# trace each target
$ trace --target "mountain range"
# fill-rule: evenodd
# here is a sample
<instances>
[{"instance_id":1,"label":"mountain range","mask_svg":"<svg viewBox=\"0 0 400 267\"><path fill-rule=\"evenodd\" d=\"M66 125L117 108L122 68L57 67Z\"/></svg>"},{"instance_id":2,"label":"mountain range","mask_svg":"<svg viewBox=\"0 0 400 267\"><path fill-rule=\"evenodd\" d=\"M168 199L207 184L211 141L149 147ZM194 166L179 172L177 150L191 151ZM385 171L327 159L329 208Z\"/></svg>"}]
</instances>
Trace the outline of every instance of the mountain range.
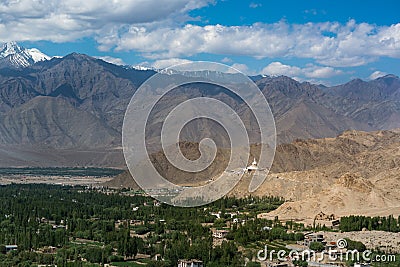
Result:
<instances>
[{"instance_id":1,"label":"mountain range","mask_svg":"<svg viewBox=\"0 0 400 267\"><path fill-rule=\"evenodd\" d=\"M144 70L114 65L86 55L74 53L61 58L50 58L41 53L5 44L0 53L0 166L18 166L77 165L76 158L80 160L78 165L87 165L124 167L121 151L121 130L124 114L130 99L140 85L148 78L155 74L155 70ZM367 131L400 128L400 78L391 74L371 81L353 80L345 84L326 88L306 82L299 82L285 76L273 77L266 76L252 77L256 84L267 98L275 118L279 144L287 143L297 139L332 137L348 129L363 130ZM240 99L223 89L205 85L191 85L167 94L159 110L154 113L154 120L149 126L150 137L156 142L160 127L160 122L171 108L184 100L195 97L208 96L222 100L232 107L252 129L252 114ZM188 139L198 133L200 128L208 135L218 138L223 135L222 130L206 121L185 130ZM181 75L178 73L165 73L161 75ZM226 74L227 80L233 77ZM21 63L18 67L13 63Z\"/></svg>"}]
</instances>

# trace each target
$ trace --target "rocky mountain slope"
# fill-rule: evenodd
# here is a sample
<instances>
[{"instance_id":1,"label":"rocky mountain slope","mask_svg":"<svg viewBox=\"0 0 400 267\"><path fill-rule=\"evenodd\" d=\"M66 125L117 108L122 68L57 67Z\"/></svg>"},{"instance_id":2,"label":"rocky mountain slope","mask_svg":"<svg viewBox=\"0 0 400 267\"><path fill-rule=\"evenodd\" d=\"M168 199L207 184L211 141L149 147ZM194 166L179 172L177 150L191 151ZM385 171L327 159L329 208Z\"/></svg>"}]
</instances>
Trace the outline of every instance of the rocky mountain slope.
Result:
<instances>
[{"instance_id":1,"label":"rocky mountain slope","mask_svg":"<svg viewBox=\"0 0 400 267\"><path fill-rule=\"evenodd\" d=\"M398 77L394 75L387 75L368 82L356 79L345 84L329 88L327 91L329 97L324 101L324 105L338 113L349 117L357 121L366 123L376 129L392 129L400 127L399 119L400 103L400 81Z\"/></svg>"},{"instance_id":2,"label":"rocky mountain slope","mask_svg":"<svg viewBox=\"0 0 400 267\"><path fill-rule=\"evenodd\" d=\"M65 57L38 62L30 67L16 69L4 68L0 70L0 148L0 164L8 161L8 154L13 153L15 166L35 164L39 164L27 161L30 152L26 150L31 147L46 149L50 153L53 148L63 154L62 149L94 151L103 148L107 152L121 147L121 129L124 113L131 97L139 86L156 71L151 70L140 70L118 66L85 55L73 53ZM347 129L370 130L390 129L400 123L399 97L400 93L400 78L390 75L370 82L356 80L344 85L322 90L319 86L304 82L300 83L287 77L258 77L256 82L268 100L275 118L279 143L287 143L299 138L311 138L332 137ZM157 140L161 126L160 122L172 108L182 101L193 97L208 96L222 100L236 110L250 128L249 130L252 141L257 142L257 134L252 127L251 113L241 100L223 89L207 85L191 85L167 94L159 106L158 112L154 112L154 121L149 126L150 140ZM199 131L216 138L223 136L223 131L210 122L202 122L184 130L188 140L192 140ZM25 150L11 151L7 149L18 146L25 146ZM108 165L122 158L121 154L116 158L114 153ZM59 161L60 165L69 164L67 159ZM125 163L122 161L115 166L122 167ZM82 166L90 161L83 160ZM41 162L42 167L47 162Z\"/></svg>"},{"instance_id":3,"label":"rocky mountain slope","mask_svg":"<svg viewBox=\"0 0 400 267\"><path fill-rule=\"evenodd\" d=\"M256 82L268 100L275 117L277 132L280 143L289 142L297 138L315 138L331 136L332 137L348 129L368 130L375 129L364 121L354 119L344 114L335 111L327 104L339 97L328 94L317 86L306 82L300 83L288 77L282 76L273 78L266 77Z\"/></svg>"},{"instance_id":4,"label":"rocky mountain slope","mask_svg":"<svg viewBox=\"0 0 400 267\"><path fill-rule=\"evenodd\" d=\"M88 143L95 147L105 146L104 147L119 145L118 132L100 120L94 115L86 111L81 111L77 109L67 101L61 98L57 98L46 96L39 96L26 103L14 109L13 112L8 112L4 117L0 119L0 132L1 130L0 142L4 144L22 144L27 143L48 145L57 148L75 148L77 144ZM20 123L21 122L26 122L26 124Z\"/></svg>"}]
</instances>

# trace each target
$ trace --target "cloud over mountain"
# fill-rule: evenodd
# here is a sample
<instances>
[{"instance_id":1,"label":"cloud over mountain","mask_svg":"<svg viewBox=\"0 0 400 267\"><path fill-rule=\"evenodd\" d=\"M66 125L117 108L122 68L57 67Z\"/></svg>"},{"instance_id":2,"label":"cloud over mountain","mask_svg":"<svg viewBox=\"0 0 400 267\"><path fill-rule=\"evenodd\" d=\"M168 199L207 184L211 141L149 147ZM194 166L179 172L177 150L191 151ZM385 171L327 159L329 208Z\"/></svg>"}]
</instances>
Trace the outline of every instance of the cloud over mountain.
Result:
<instances>
[{"instance_id":1,"label":"cloud over mountain","mask_svg":"<svg viewBox=\"0 0 400 267\"><path fill-rule=\"evenodd\" d=\"M187 12L207 5L211 1L203 0L199 1L189 0L178 0L164 1L161 9L159 1L152 0L148 1L136 0L132 1L128 0L114 1L96 1L92 0L84 1L71 0L63 1L57 1L53 0L45 1L33 1L27 0L13 1L8 0L0 2L0 13L2 19L0 23L0 39L4 41L21 41L28 40L32 41L43 40L58 42L72 41L84 37L101 35L104 32L110 33L124 29L127 25L148 24L179 18L183 19L188 17Z\"/></svg>"},{"instance_id":2,"label":"cloud over mountain","mask_svg":"<svg viewBox=\"0 0 400 267\"><path fill-rule=\"evenodd\" d=\"M271 24L258 23L248 26L234 26L212 25L201 26L189 24L179 27L162 27L151 29L144 27L132 26L125 32L115 37L114 43L118 43L116 50L133 50L141 52L147 58L164 58L195 55L201 53L244 55L256 58L292 57L313 59L320 64L335 67L359 66L375 60L382 56L400 58L400 23L389 26L378 26L365 23L358 24L352 19L348 23L342 24L335 22L296 24L289 24L284 21ZM99 39L100 44L103 39Z\"/></svg>"},{"instance_id":3,"label":"cloud over mountain","mask_svg":"<svg viewBox=\"0 0 400 267\"><path fill-rule=\"evenodd\" d=\"M214 1L174 0L163 2L163 8L159 8L159 1L124 0L120 1L79 1L75 0L61 1L30 1L26 0L0 2L0 12L2 19L0 23L0 40L32 41L45 40L55 42L72 41L86 37L93 38L97 41L99 50L134 51L146 58L157 59L188 57L204 53L223 55L236 55L253 57L257 59L270 58L294 58L313 59L317 64L333 67L348 67L364 65L377 60L381 57L400 58L400 23L389 25L380 25L369 23L359 23L351 19L345 24L333 21L321 22L311 22L300 24L290 23L284 20L274 23L255 23L248 25L222 25L205 22L198 24L193 22L200 18L191 18L191 11L210 5ZM326 75L330 75L331 70L325 69Z\"/></svg>"},{"instance_id":4,"label":"cloud over mountain","mask_svg":"<svg viewBox=\"0 0 400 267\"><path fill-rule=\"evenodd\" d=\"M303 76L309 78L328 78L337 75L339 75L343 72L330 67L322 66L318 66L311 64L308 65L304 68L300 68L300 67L282 64L281 62L272 62L263 69L262 72L263 74L274 75L284 75L294 77Z\"/></svg>"}]
</instances>

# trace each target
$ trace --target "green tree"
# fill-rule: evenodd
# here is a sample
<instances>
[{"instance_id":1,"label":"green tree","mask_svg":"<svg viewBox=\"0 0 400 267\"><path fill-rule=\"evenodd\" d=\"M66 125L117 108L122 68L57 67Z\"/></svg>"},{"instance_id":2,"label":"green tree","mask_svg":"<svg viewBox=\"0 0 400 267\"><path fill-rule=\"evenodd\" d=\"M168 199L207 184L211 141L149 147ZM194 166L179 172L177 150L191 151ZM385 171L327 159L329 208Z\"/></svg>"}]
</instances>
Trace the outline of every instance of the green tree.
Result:
<instances>
[{"instance_id":1,"label":"green tree","mask_svg":"<svg viewBox=\"0 0 400 267\"><path fill-rule=\"evenodd\" d=\"M6 254L6 247L4 245L0 245L0 253L2 254Z\"/></svg>"},{"instance_id":2,"label":"green tree","mask_svg":"<svg viewBox=\"0 0 400 267\"><path fill-rule=\"evenodd\" d=\"M318 242L311 242L310 245L310 249L314 251L321 252L323 251L325 247L324 246L322 243Z\"/></svg>"},{"instance_id":3,"label":"green tree","mask_svg":"<svg viewBox=\"0 0 400 267\"><path fill-rule=\"evenodd\" d=\"M246 266L247 267L261 267L261 266L260 262L248 262Z\"/></svg>"}]
</instances>

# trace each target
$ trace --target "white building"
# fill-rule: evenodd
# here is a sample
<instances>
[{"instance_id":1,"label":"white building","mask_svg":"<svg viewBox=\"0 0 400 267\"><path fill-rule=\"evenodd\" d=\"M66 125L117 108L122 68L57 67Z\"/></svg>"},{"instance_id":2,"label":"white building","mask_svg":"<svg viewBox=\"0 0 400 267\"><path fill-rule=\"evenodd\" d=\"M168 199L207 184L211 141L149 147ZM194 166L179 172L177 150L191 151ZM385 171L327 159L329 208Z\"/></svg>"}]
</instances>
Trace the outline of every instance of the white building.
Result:
<instances>
[{"instance_id":1,"label":"white building","mask_svg":"<svg viewBox=\"0 0 400 267\"><path fill-rule=\"evenodd\" d=\"M199 260L195 260L191 259L193 260L179 260L178 263L178 267L204 267L203 262Z\"/></svg>"},{"instance_id":2,"label":"white building","mask_svg":"<svg viewBox=\"0 0 400 267\"><path fill-rule=\"evenodd\" d=\"M230 232L227 230L214 230L212 236L213 234L213 237L221 239L226 237L226 235Z\"/></svg>"},{"instance_id":3,"label":"white building","mask_svg":"<svg viewBox=\"0 0 400 267\"><path fill-rule=\"evenodd\" d=\"M254 159L251 165L248 166L245 170L245 172L250 172L258 170L258 164L255 158Z\"/></svg>"},{"instance_id":4,"label":"white building","mask_svg":"<svg viewBox=\"0 0 400 267\"><path fill-rule=\"evenodd\" d=\"M6 252L13 251L14 250L18 250L18 246L16 245L6 245L5 248L6 248Z\"/></svg>"}]
</instances>

